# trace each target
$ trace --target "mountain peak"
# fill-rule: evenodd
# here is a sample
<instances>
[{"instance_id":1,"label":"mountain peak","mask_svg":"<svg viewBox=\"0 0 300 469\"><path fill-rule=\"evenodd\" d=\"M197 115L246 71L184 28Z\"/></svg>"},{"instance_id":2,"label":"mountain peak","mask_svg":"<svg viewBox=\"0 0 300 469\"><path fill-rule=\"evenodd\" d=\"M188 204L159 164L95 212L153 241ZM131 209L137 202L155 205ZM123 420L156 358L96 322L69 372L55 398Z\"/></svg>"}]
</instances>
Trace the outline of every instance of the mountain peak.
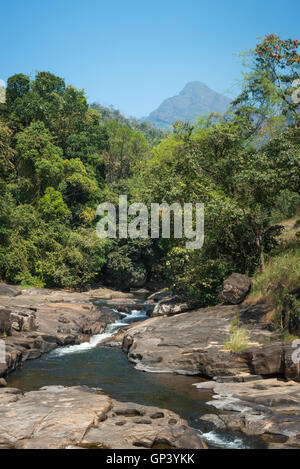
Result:
<instances>
[{"instance_id":1,"label":"mountain peak","mask_svg":"<svg viewBox=\"0 0 300 469\"><path fill-rule=\"evenodd\" d=\"M228 98L210 89L205 83L198 81L192 81L187 83L179 94L163 101L161 105L146 118L147 121L153 123L159 128L165 129L169 127L177 121L192 121L201 116L211 112L224 113L229 106L231 100Z\"/></svg>"},{"instance_id":2,"label":"mountain peak","mask_svg":"<svg viewBox=\"0 0 300 469\"><path fill-rule=\"evenodd\" d=\"M179 94L188 94L188 95L200 92L207 90L211 90L210 89L205 83L198 81L190 81L192 82L188 82L183 89Z\"/></svg>"}]
</instances>

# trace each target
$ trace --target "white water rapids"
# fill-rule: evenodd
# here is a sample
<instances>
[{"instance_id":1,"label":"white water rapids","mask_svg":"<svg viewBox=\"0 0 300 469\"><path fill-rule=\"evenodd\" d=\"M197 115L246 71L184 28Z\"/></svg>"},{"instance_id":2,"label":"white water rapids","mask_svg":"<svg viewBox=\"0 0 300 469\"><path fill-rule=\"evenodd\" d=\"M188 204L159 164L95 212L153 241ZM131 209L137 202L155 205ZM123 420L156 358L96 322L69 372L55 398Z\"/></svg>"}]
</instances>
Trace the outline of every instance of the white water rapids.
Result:
<instances>
[{"instance_id":1,"label":"white water rapids","mask_svg":"<svg viewBox=\"0 0 300 469\"><path fill-rule=\"evenodd\" d=\"M55 358L62 358L71 354L79 354L85 351L93 349L106 339L114 336L123 328L137 321L147 319L147 314L145 310L133 310L129 313L121 312L113 309L114 312L119 312L122 317L121 319L117 319L114 323L108 324L102 334L92 336L89 341L78 345L65 346L54 350L48 356ZM205 433L201 432L198 428L194 429L199 432L204 440L215 448L238 449L250 448L243 439L237 436L222 434L212 431Z\"/></svg>"},{"instance_id":2,"label":"white water rapids","mask_svg":"<svg viewBox=\"0 0 300 469\"><path fill-rule=\"evenodd\" d=\"M85 350L89 350L94 348L106 339L111 337L117 334L119 330L125 327L138 320L142 320L148 317L145 310L132 310L131 313L120 312L124 317L120 319L113 323L107 325L103 333L92 336L89 341L76 345L67 346L56 349L50 353L52 356L56 356L58 357L73 353L77 353ZM114 312L118 312L117 310L113 310Z\"/></svg>"}]
</instances>

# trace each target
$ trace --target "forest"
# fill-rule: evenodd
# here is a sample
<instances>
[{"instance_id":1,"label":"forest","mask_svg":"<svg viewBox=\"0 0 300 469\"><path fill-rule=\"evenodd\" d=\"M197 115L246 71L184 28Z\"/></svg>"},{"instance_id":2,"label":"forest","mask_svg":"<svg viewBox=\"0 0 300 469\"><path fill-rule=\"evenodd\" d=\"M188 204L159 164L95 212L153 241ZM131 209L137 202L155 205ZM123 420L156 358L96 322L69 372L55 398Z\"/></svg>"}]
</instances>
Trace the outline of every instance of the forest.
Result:
<instances>
[{"instance_id":1,"label":"forest","mask_svg":"<svg viewBox=\"0 0 300 469\"><path fill-rule=\"evenodd\" d=\"M127 290L151 283L169 288L181 298L206 306L216 304L221 282L229 273L238 272L256 278L256 295L263 291L280 305L289 301L289 294L299 280L300 244L300 126L299 101L295 81L299 78L300 60L298 40L269 35L259 42L255 49L245 54L246 68L240 83L240 92L224 115L212 114L192 122L177 122L171 131L164 133L148 123L124 117L117 111L96 103L88 104L84 91L67 84L63 79L45 71L38 72L34 78L20 73L12 76L7 80L6 101L0 105L0 280L26 287L30 286L75 289L81 290L100 283ZM118 204L119 194L127 194L129 203L142 202L148 206L152 203L205 203L205 242L202 249L191 251L185 249L185 239L100 239L96 233L96 209L99 203L107 201ZM285 236L283 220L294 219L293 237ZM300 309L293 298L291 308Z\"/></svg>"}]
</instances>

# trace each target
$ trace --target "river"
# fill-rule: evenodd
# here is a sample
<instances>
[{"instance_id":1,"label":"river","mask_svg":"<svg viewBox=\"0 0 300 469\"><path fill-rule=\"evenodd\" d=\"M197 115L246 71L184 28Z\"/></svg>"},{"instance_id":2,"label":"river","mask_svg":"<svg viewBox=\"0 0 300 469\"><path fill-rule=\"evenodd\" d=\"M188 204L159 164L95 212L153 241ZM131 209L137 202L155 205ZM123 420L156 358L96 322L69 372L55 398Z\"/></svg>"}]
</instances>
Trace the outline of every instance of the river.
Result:
<instances>
[{"instance_id":1,"label":"river","mask_svg":"<svg viewBox=\"0 0 300 469\"><path fill-rule=\"evenodd\" d=\"M82 385L100 388L111 397L120 401L133 402L145 405L150 405L171 410L187 420L191 426L198 429L209 446L215 448L262 448L262 440L255 438L248 438L240 434L225 432L214 432L202 433L198 418L205 413L217 413L213 408L205 403L212 398L208 391L199 390L192 385L203 380L198 377L194 377L161 373L147 373L136 370L133 365L128 362L127 357L120 348L112 347L106 345L100 346L103 340L115 334L125 326L147 318L145 310L138 311L134 310L127 314L122 312L122 318L107 326L103 334L91 337L90 341L79 345L58 348L36 360L28 361L8 378L8 385L26 391L35 390L47 385L63 385L67 386Z\"/></svg>"}]
</instances>

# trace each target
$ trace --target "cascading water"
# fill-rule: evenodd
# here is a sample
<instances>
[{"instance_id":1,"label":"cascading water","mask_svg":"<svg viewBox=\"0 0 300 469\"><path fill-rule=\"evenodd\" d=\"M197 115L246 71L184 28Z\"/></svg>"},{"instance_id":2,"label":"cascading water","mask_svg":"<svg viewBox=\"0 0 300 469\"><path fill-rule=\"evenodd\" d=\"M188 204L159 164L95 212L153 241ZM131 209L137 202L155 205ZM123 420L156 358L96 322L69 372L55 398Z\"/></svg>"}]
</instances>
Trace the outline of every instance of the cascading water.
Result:
<instances>
[{"instance_id":1,"label":"cascading water","mask_svg":"<svg viewBox=\"0 0 300 469\"><path fill-rule=\"evenodd\" d=\"M19 388L25 391L33 390L49 385L62 385L67 386L86 385L90 387L100 387L112 397L120 401L133 402L172 410L187 420L191 426L198 430L210 447L235 449L261 447L261 441L227 432L214 432L202 433L199 427L199 417L204 414L212 412L212 408L205 403L211 399L211 395L206 395L198 390L193 384L200 382L201 378L181 375L144 373L136 370L128 361L126 356L119 347L105 347L100 345L104 340L115 335L123 328L133 323L147 319L147 310L133 310L129 313L113 310L119 313L121 317L107 326L102 334L92 336L89 341L82 344L58 348L36 360L25 363L23 367L9 377L9 386Z\"/></svg>"},{"instance_id":2,"label":"cascading water","mask_svg":"<svg viewBox=\"0 0 300 469\"><path fill-rule=\"evenodd\" d=\"M123 328L135 322L146 319L148 317L145 310L133 310L129 313L119 312L123 317L115 322L107 325L103 333L95 335L90 338L89 342L85 342L81 344L68 346L60 348L54 350L50 355L58 357L73 353L80 352L92 349L100 344L106 339L111 337L115 335ZM113 309L114 312L118 312L117 310Z\"/></svg>"}]
</instances>

